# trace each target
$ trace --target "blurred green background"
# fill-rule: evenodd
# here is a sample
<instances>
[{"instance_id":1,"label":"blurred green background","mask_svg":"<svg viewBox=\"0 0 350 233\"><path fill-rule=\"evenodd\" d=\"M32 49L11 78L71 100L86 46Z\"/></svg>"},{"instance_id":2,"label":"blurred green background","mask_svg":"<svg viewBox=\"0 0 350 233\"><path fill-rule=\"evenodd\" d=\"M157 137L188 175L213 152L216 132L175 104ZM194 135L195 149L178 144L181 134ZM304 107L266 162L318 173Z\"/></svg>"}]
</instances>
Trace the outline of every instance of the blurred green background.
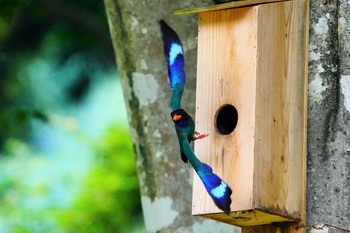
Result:
<instances>
[{"instance_id":1,"label":"blurred green background","mask_svg":"<svg viewBox=\"0 0 350 233\"><path fill-rule=\"evenodd\" d=\"M127 118L110 38L103 1L85 0L0 0L0 233L25 232L46 232L144 232L138 183L132 146L127 125Z\"/></svg>"}]
</instances>

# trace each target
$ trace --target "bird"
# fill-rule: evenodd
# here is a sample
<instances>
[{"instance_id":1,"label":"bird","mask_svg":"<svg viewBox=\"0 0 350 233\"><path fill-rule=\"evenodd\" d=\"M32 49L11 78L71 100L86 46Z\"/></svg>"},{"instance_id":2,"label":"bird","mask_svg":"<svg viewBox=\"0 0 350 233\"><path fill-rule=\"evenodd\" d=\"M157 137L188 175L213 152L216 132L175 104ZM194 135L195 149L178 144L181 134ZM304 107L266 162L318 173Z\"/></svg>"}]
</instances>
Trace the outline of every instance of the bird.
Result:
<instances>
[{"instance_id":1,"label":"bird","mask_svg":"<svg viewBox=\"0 0 350 233\"><path fill-rule=\"evenodd\" d=\"M184 154L193 168L196 172L204 185L207 191L211 197L218 208L222 210L227 214L231 213L230 212L231 198L232 191L228 185L219 177L215 174L210 166L200 161L194 153L190 145L190 141L197 140L190 137L195 137L193 133L195 125L192 118L185 110L181 109L177 109L171 112L171 116L174 122L177 135Z\"/></svg>"},{"instance_id":2,"label":"bird","mask_svg":"<svg viewBox=\"0 0 350 233\"><path fill-rule=\"evenodd\" d=\"M170 103L172 110L171 117L174 122L182 159L185 163L189 162L201 180L210 196L218 208L222 210L229 216L230 210L230 206L232 202L231 197L232 191L225 181L215 174L209 165L200 161L193 151L190 145L191 142L198 139L202 139L208 136L207 134L201 134L195 131L195 124L192 118L185 110L181 108L181 99L186 83L186 75L184 69L185 65L184 58L184 51L180 40L177 34L164 20L160 20L159 22L162 34L165 59L167 63L169 80L171 92L171 99Z\"/></svg>"},{"instance_id":3,"label":"bird","mask_svg":"<svg viewBox=\"0 0 350 233\"><path fill-rule=\"evenodd\" d=\"M164 47L164 52L166 59L168 69L168 73L169 81L171 92L171 99L170 104L173 111L181 108L181 99L184 89L186 82L186 75L184 69L185 64L184 61L184 54L182 45L180 40L177 34L164 20L160 20L160 24L161 28ZM201 135L201 134L193 130L193 134L188 137L189 142L209 136L206 134ZM182 143L179 141L181 157L185 163L189 162L183 152Z\"/></svg>"}]
</instances>

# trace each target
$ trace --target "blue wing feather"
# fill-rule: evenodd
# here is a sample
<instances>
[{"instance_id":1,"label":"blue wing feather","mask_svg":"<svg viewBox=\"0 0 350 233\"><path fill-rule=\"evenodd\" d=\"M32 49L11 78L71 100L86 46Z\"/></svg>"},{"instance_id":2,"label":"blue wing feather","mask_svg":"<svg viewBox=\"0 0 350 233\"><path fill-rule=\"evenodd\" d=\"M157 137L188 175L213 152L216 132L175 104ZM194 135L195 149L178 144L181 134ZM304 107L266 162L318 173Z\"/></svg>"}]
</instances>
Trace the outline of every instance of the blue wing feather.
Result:
<instances>
[{"instance_id":1,"label":"blue wing feather","mask_svg":"<svg viewBox=\"0 0 350 233\"><path fill-rule=\"evenodd\" d=\"M186 156L188 160L197 173L205 187L209 195L210 195L217 207L224 211L226 214L230 214L231 197L232 191L230 187L220 177L215 174L210 166L206 164L199 161L199 160L193 152L187 140L183 140L183 149Z\"/></svg>"},{"instance_id":2,"label":"blue wing feather","mask_svg":"<svg viewBox=\"0 0 350 233\"><path fill-rule=\"evenodd\" d=\"M185 64L184 59L184 54L182 45L180 40L176 32L170 27L167 24L163 19L159 22L161 27L162 35L164 46L164 53L166 60L168 68L169 83L170 85L172 97L171 98L171 106L173 110L181 108L181 97L185 86L186 80L186 75L184 69Z\"/></svg>"},{"instance_id":3,"label":"blue wing feather","mask_svg":"<svg viewBox=\"0 0 350 233\"><path fill-rule=\"evenodd\" d=\"M182 94L186 83L186 77L184 69L184 54L180 39L174 30L168 26L164 20L161 20L160 23L164 45L164 52L168 68L168 73L171 92L171 106L173 110L182 108L180 106ZM212 168L208 165L199 161L199 160L193 152L188 141L187 135L178 138L182 141L183 161L188 160L201 179L206 189L216 205L228 214L230 213L231 197L232 191L228 185L219 177L213 173Z\"/></svg>"},{"instance_id":4,"label":"blue wing feather","mask_svg":"<svg viewBox=\"0 0 350 233\"><path fill-rule=\"evenodd\" d=\"M230 197L232 193L232 191L228 185L219 177L214 173L212 172L212 168L208 165L204 163L202 163L202 168L198 170L197 174L198 174L204 185L208 193L209 193L217 207L224 211L227 214L231 213L230 212L231 199Z\"/></svg>"}]
</instances>

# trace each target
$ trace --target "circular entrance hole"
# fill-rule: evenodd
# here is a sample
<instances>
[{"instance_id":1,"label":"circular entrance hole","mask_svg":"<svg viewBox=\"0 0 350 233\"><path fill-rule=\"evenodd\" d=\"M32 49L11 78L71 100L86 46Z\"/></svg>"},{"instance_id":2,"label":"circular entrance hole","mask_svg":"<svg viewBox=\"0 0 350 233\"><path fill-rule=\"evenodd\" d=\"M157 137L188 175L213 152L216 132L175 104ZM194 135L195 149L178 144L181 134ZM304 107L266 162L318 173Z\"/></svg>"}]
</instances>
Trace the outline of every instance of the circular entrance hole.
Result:
<instances>
[{"instance_id":1,"label":"circular entrance hole","mask_svg":"<svg viewBox=\"0 0 350 233\"><path fill-rule=\"evenodd\" d=\"M216 118L216 127L219 132L224 135L228 135L229 134L236 128L238 120L238 114L237 110L233 105L227 104L223 106L217 111Z\"/></svg>"}]
</instances>

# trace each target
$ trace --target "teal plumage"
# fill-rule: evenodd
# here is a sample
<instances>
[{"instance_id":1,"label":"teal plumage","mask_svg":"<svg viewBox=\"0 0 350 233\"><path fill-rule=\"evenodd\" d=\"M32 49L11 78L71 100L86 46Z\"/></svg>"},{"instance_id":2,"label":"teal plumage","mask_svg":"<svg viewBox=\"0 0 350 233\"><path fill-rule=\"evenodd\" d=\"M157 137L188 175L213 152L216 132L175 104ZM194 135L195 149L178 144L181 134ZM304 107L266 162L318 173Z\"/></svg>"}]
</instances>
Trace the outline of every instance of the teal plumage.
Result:
<instances>
[{"instance_id":1,"label":"teal plumage","mask_svg":"<svg viewBox=\"0 0 350 233\"><path fill-rule=\"evenodd\" d=\"M172 112L171 115L174 122L176 131L180 145L180 147L183 152L183 156L185 156L196 172L203 183L207 191L213 200L217 207L223 210L226 214L230 214L231 197L232 191L228 185L219 177L215 174L210 166L206 164L201 162L194 153L190 145L190 141L193 141L197 139L194 134L194 122L190 115L189 115L182 109L177 109Z\"/></svg>"},{"instance_id":2,"label":"teal plumage","mask_svg":"<svg viewBox=\"0 0 350 233\"><path fill-rule=\"evenodd\" d=\"M165 21L161 20L160 23L164 45L164 52L168 68L168 73L171 92L171 107L172 109L171 116L175 124L175 127L179 143L182 161L190 163L203 183L207 191L217 206L227 214L230 214L231 197L232 191L228 185L219 177L215 174L210 166L200 161L194 153L189 142L206 137L208 135L199 135L195 130L195 123L191 117L185 110L181 109L181 98L186 82L186 77L184 69L185 62L184 61L184 54L181 42L175 31L167 25Z\"/></svg>"}]
</instances>

